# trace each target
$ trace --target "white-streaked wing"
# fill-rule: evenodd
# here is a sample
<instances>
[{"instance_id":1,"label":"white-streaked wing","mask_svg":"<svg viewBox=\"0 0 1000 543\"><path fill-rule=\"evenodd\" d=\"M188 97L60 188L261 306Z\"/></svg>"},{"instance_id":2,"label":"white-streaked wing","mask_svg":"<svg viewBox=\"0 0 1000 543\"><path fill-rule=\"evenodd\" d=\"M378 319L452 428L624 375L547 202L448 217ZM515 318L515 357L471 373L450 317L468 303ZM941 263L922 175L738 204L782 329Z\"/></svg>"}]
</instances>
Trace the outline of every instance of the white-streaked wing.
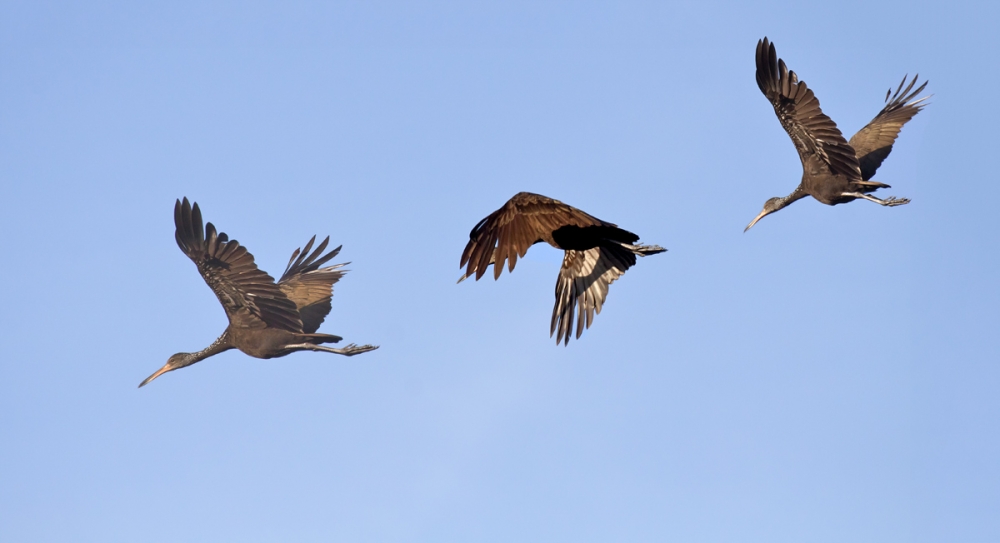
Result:
<instances>
[{"instance_id":1,"label":"white-streaked wing","mask_svg":"<svg viewBox=\"0 0 1000 543\"><path fill-rule=\"evenodd\" d=\"M555 294L556 298L551 321L550 335L557 333L557 344L563 342L568 343L575 318L576 322L576 338L580 337L584 328L589 328L596 313L600 313L607 294L609 285L623 275L636 261L635 255L629 250L614 244L607 244L583 251L566 251L556 286Z\"/></svg>"}]
</instances>

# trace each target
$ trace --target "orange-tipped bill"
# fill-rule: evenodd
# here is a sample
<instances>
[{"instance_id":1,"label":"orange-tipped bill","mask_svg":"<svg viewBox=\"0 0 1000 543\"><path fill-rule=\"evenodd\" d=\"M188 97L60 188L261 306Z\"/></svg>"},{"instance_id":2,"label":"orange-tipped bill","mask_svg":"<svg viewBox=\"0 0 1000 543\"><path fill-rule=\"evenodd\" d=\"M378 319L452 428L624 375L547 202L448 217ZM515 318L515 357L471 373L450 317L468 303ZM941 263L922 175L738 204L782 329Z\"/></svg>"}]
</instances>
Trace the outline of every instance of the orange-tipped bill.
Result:
<instances>
[{"instance_id":1,"label":"orange-tipped bill","mask_svg":"<svg viewBox=\"0 0 1000 543\"><path fill-rule=\"evenodd\" d=\"M771 212L765 209L750 222L745 229L744 232L748 231L752 227L762 218Z\"/></svg>"},{"instance_id":2,"label":"orange-tipped bill","mask_svg":"<svg viewBox=\"0 0 1000 543\"><path fill-rule=\"evenodd\" d=\"M161 375L170 371L175 368L171 367L171 364L168 363L147 378L139 384L139 388L140 388L152 381Z\"/></svg>"}]
</instances>

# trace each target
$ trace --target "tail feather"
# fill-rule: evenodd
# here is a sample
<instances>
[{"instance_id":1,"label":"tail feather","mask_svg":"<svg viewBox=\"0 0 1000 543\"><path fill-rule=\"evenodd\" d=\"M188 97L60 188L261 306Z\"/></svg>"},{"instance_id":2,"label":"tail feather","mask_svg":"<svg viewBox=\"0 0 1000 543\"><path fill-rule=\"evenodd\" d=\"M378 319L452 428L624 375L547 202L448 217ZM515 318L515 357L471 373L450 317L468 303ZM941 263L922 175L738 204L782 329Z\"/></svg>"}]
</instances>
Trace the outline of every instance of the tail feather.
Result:
<instances>
[{"instance_id":1,"label":"tail feather","mask_svg":"<svg viewBox=\"0 0 1000 543\"><path fill-rule=\"evenodd\" d=\"M314 344L331 343L338 343L343 339L342 337L330 334L312 333L299 334L306 342Z\"/></svg>"},{"instance_id":2,"label":"tail feather","mask_svg":"<svg viewBox=\"0 0 1000 543\"><path fill-rule=\"evenodd\" d=\"M855 184L860 185L865 187L882 188L891 188L890 185L875 181L867 180L869 181L862 181L854 181Z\"/></svg>"},{"instance_id":3,"label":"tail feather","mask_svg":"<svg viewBox=\"0 0 1000 543\"><path fill-rule=\"evenodd\" d=\"M862 193L870 193L874 192L879 189L884 188L891 188L891 186L887 184L870 180L866 181L857 180L853 183L858 186L858 187Z\"/></svg>"},{"instance_id":4,"label":"tail feather","mask_svg":"<svg viewBox=\"0 0 1000 543\"><path fill-rule=\"evenodd\" d=\"M639 256L647 256L662 253L668 250L657 245L634 245L622 243L622 246L630 250L635 254Z\"/></svg>"}]
</instances>

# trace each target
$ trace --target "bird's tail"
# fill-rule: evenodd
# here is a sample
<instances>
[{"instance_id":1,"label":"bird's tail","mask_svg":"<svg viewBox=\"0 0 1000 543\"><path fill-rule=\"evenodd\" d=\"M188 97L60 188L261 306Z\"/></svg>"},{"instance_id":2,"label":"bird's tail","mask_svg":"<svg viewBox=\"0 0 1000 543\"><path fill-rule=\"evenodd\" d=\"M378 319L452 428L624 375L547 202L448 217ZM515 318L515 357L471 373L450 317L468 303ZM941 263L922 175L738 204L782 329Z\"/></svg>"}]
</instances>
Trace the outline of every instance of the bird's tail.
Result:
<instances>
[{"instance_id":1,"label":"bird's tail","mask_svg":"<svg viewBox=\"0 0 1000 543\"><path fill-rule=\"evenodd\" d=\"M343 339L342 337L330 334L310 333L299 334L302 339L309 343L315 344L332 343L338 343Z\"/></svg>"},{"instance_id":2,"label":"bird's tail","mask_svg":"<svg viewBox=\"0 0 1000 543\"><path fill-rule=\"evenodd\" d=\"M870 180L866 181L856 180L854 184L858 185L860 189L863 193L868 193L873 192L881 188L891 188L890 185L875 181Z\"/></svg>"},{"instance_id":3,"label":"bird's tail","mask_svg":"<svg viewBox=\"0 0 1000 543\"><path fill-rule=\"evenodd\" d=\"M628 249L638 256L647 256L665 252L668 250L657 245L636 245L621 243L621 246Z\"/></svg>"}]
</instances>

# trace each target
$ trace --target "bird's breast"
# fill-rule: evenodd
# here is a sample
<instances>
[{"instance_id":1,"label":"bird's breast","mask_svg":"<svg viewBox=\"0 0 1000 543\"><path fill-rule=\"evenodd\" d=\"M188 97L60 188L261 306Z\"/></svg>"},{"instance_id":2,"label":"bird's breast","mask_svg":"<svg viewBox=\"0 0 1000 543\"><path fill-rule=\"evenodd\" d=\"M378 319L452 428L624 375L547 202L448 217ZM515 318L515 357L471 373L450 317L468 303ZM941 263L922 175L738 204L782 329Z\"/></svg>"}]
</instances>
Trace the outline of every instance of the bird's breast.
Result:
<instances>
[{"instance_id":1,"label":"bird's breast","mask_svg":"<svg viewBox=\"0 0 1000 543\"><path fill-rule=\"evenodd\" d=\"M284 349L287 344L294 343L294 335L288 331L272 328L264 328L262 329L242 329L230 331L230 342L243 353L256 358L266 359L283 356L289 353Z\"/></svg>"}]
</instances>

